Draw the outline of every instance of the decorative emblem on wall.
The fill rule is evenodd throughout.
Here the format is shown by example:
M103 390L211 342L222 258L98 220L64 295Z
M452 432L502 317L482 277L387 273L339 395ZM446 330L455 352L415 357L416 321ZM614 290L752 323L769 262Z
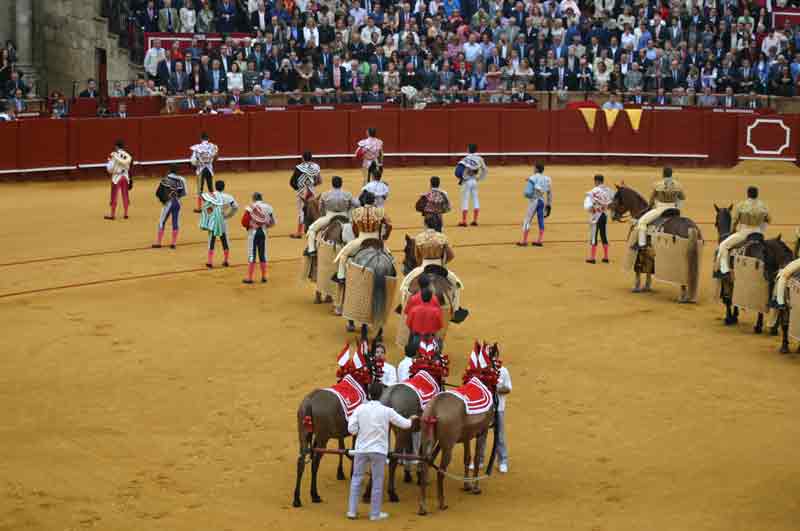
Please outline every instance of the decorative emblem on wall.
M754 154L759 155L780 155L790 146L791 138L791 129L779 118L757 118L747 127L746 134L746 146L751 149Z

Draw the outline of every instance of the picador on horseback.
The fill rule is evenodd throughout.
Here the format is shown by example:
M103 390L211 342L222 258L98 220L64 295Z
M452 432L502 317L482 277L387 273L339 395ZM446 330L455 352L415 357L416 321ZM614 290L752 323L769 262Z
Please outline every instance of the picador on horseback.
M663 170L663 178L654 184L649 203L649 210L639 218L636 227L638 233L638 237L635 250L639 250L644 249L647 245L647 229L648 225L656 220L669 210L681 208L682 203L686 198L682 185L672 175L672 169L666 166Z
M747 189L747 199L737 204L732 213L732 233L720 242L716 258L714 276L716 278L721 278L730 275L730 251L735 247L745 242L751 234L764 234L768 225L772 220L767 206L758 199L759 191L757 187L752 186Z
M324 230L333 219L340 218L346 222L350 221L351 213L352 209L359 207L360 205L350 192L343 190L343 179L339 176L334 176L331 181L332 189L322 194L319 203L320 217L309 226L307 233L307 247L304 254L310 256L315 254L317 250L316 243L316 235L320 232Z

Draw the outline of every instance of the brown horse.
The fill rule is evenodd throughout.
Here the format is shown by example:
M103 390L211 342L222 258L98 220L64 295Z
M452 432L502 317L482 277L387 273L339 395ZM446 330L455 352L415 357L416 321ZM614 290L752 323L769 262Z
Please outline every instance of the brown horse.
M744 256L759 258L765 265L764 273L769 283L769 296L773 291L777 272L792 259L792 252L782 240L780 235L772 239L765 239L759 233L747 239L744 250ZM734 285L734 275L728 275L720 280L720 298L726 307L726 316L724 321L726 325L733 325L738 323L739 309L734 303L733 299ZM732 233L732 205L720 208L715 203L715 226L717 230L719 243ZM753 332L759 334L763 331L764 321L764 314L759 312ZM779 323L777 320L771 329L772 335L777 335Z
M680 216L678 210L666 212L659 220L660 225L657 231L667 234L689 239L689 251L687 255L689 276L688 285L681 285L681 294L677 302L683 303L695 302L699 284L700 254L697 250L697 242L703 239L699 228L695 222L688 218ZM617 191L609 208L612 212L612 220L622 222L627 213L634 219L639 219L649 208L648 202L634 190L624 185L617 185ZM642 249L637 252L634 268L636 279L633 290L635 293L651 291L652 276L655 272L657 259L654 254L652 245L648 245L646 249ZM641 274L646 274L644 289L641 285ZM636 230L632 226L631 231Z
M304 398L297 411L297 427L299 443L299 456L297 462L297 472L293 503L293 507L301 507L300 491L302 478L307 459L311 460L311 499L315 504L322 501L317 489L317 476L322 454L314 449L325 449L330 438L338 440L340 451L345 449L344 439L350 436L346 417L338 397L327 389L315 389ZM382 341L377 337L365 357L366 365L372 381L380 379L382 370L376 362L374 352L375 345ZM337 479L345 480L341 454L337 471ZM366 337L362 335L361 341L366 341ZM369 382L364 387L365 393Z
M441 459L437 471L437 491L440 511L447 509L444 493L444 479L456 444L462 443L464 447L464 490L476 494L480 494L479 477L482 457L478 442L473 459L471 452L471 441L487 433L495 423L497 402L497 396L494 397L494 408L482 414L468 415L463 401L451 393L440 393L424 409L422 420L421 457L421 472L419 510L420 515L427 515L427 479L428 467L433 465L437 453L441 453ZM495 344L487 348L490 362L495 370L499 372L499 347ZM495 440L486 473L490 473L494 460L497 433L495 433ZM470 478L469 466L472 461L474 477Z
M450 322L457 323L463 322L469 316L469 311L464 308L454 308L452 301L452 291L455 289L448 280L447 275L447 270L443 267L433 265L426 268L425 273L431 281L434 292L441 306L449 308L449 315L446 316ZM407 275L418 266L416 256L416 247L415 240L409 236L405 234L405 240L403 264L403 274ZM409 287L410 295L412 295L420 289L416 279ZM402 314L403 307L400 304L395 311Z
M422 416L422 410L420 400L416 392L406 385L399 384L386 388L380 402L393 409L403 417L408 418L413 415ZM392 430L395 437L395 442L394 446L395 452L410 454L414 453L413 442L413 429L405 430L392 426ZM433 363L437 370L428 371L431 376L436 379L440 389L443 389L445 384L444 379L447 375L449 361L447 357L442 355L440 344L433 356ZM390 456L388 487L389 501L396 502L400 500L396 492L395 483L396 471L399 459ZM418 338L416 341L411 341L406 348L406 356L415 357L420 343ZM411 482L410 474L406 471L405 482Z

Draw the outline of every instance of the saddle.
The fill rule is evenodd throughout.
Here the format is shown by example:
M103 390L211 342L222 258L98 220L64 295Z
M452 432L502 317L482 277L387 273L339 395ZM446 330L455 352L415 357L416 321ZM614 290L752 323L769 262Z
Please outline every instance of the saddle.
M764 263L763 274L766 281L772 282L778 270L778 266L773 257L769 255L765 241L764 235L760 233L750 233L742 244L735 246L731 251L731 267L733 265L736 255L742 255L754 258Z
M648 231L657 232L670 220L681 215L681 211L677 208L673 208L665 211L657 218L652 222L648 226Z

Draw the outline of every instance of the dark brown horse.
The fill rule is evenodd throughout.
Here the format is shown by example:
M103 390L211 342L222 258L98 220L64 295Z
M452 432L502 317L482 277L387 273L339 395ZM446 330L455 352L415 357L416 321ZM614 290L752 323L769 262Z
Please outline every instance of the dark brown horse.
M765 239L761 234L752 234L744 245L744 256L757 258L765 264L764 272L769 285L768 298L772 294L777 273L782 268L792 259L792 252L779 235L772 239ZM734 305L733 297L735 277L735 271L733 275L728 275L720 280L720 298L726 307L726 316L724 321L726 325L738 324L739 308ZM732 205L720 208L715 203L715 226L717 230L719 243L732 233ZM764 325L764 314L759 312L753 331L758 334L762 333ZM779 323L777 320L771 328L771 333L777 336Z
M338 397L327 389L315 389L304 398L297 411L297 427L299 443L299 456L297 462L297 472L293 503L293 507L301 507L300 491L302 478L307 460L311 460L311 502L318 503L322 501L317 489L317 476L322 454L313 450L326 448L328 441L335 438L338 442L340 451L345 448L344 441L349 435L346 417ZM381 366L376 363L374 352L375 345L382 341L377 337L365 356L366 366L372 381L381 379ZM337 472L337 479L345 480L341 455ZM361 342L366 341L366 337L362 335ZM369 382L364 387L365 393Z
M494 396L494 408L482 414L468 415L463 401L455 395L448 393L440 393L425 407L421 423L422 427L421 450L421 472L419 510L420 515L427 515L427 479L428 467L433 465L437 453L441 453L441 459L437 469L437 491L440 511L447 509L444 492L444 480L455 445L461 443L464 447L464 490L477 494L482 493L479 484L480 465L482 458L478 442L473 458L471 451L471 443L487 432L495 424L497 400ZM499 347L495 344L487 348L492 366L499 373ZM487 468L489 474L494 461L497 432ZM474 476L470 477L469 463L472 463Z
M688 218L680 216L678 210L666 212L659 220L659 232L684 238L689 239L689 251L687 255L689 276L688 285L681 285L681 295L677 302L686 303L695 301L699 286L699 276L700 254L697 250L697 242L702 240L702 235L697 224ZM628 213L632 219L638 219L649 210L649 204L644 198L634 190L624 185L616 185L617 191L609 208L612 212L612 220L623 221ZM637 252L634 268L636 279L633 291L637 293L651 291L652 276L656 270L656 258L651 244ZM646 275L645 286L641 287L641 273ZM631 227L631 231L635 231L635 227Z

